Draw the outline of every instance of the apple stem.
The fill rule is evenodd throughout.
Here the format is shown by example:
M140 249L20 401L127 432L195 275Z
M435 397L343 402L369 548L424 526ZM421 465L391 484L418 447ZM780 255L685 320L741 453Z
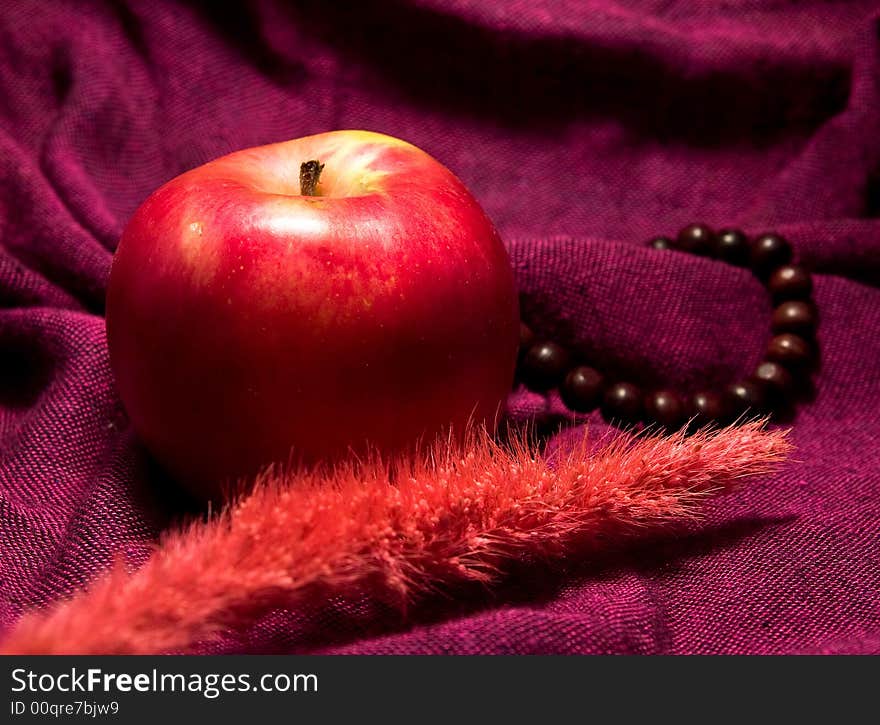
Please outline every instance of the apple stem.
M299 177L300 183L300 193L304 196L317 196L317 187L321 173L325 165L316 160L309 160L301 164Z

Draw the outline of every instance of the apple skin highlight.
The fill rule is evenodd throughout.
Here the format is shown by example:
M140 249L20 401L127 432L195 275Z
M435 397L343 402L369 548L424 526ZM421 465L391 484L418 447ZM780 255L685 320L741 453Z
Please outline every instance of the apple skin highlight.
M112 264L107 301L108 343L118 390L134 427L152 454L200 498L220 499L223 487L272 463L332 461L374 445L382 453L397 453L447 430L464 431L470 421L492 427L513 379L519 328L517 296L510 261L496 229L470 193L452 173L420 149L397 139L366 131L337 131L237 152L183 174L161 187L137 210L124 231ZM324 165L315 196L300 196L299 165L314 158Z

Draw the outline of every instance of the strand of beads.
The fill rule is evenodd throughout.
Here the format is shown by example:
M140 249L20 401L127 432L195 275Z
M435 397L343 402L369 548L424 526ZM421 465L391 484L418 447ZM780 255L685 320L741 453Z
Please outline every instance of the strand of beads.
M520 353L516 378L532 391L545 392L557 388L564 404L573 411L585 414L599 407L607 420L626 425L642 422L674 430L690 420L694 427L745 420L754 415L777 414L790 406L800 386L807 382L818 358L816 341L817 311L812 299L812 277L805 268L792 263L792 247L781 235L769 232L750 239L740 230L728 229L716 233L704 224L693 224L683 228L674 239L663 236L649 240L648 245L657 250L674 249L712 257L730 264L749 267L766 286L774 306L770 326L773 334L767 346L763 360L751 375L720 390L708 390L686 395L667 389L644 391L634 382L614 379L589 365L563 346L553 341L538 338L526 323L521 323Z

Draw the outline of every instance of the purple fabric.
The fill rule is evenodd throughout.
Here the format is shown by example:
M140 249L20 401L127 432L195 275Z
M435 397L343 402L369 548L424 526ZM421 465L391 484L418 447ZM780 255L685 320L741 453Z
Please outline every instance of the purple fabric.
M359 3L20 2L12 0L0 12L0 620L7 627L24 608L44 605L88 582L120 554L135 565L186 506L137 444L112 386L101 314L111 254L125 220L150 191L174 175L231 150L336 128L362 127L401 136L431 152L463 178L497 223L511 250L528 320L547 334L577 346L600 366L624 369L638 381L687 389L722 384L750 371L767 341L769 306L764 290L747 272L706 259L646 249L642 240L694 221L782 231L816 273L822 359L815 396L792 420L796 462L711 505L707 519L683 535L659 537L593 562L570 562L565 572L533 571L490 595L419 606L405 618L370 602L327 601L306 612L276 612L244 636L224 640L217 651L307 651L377 653L677 653L880 652L880 220L880 2L688 2L661 0L363 0ZM517 417L557 410L560 402L520 392L510 402Z

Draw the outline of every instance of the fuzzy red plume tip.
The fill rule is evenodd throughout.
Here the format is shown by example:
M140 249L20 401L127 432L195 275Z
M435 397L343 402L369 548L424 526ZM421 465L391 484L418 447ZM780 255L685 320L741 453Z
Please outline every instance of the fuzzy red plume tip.
M24 616L0 646L1 653L136 653L189 652L226 629L241 630L274 608L295 608L313 596L342 595L392 597L401 602L470 581L493 583L517 560L590 556L604 543L696 514L705 497L724 490L743 477L764 473L787 456L790 448L785 431L769 430L757 422L690 435L620 437L598 452L588 453L587 441L544 459L523 436L501 445L483 431L472 431L462 446L443 439L421 454L384 463L380 458L348 462L327 470L269 471L260 477L251 491L214 518L165 536L150 559L134 574L119 565L72 599Z

